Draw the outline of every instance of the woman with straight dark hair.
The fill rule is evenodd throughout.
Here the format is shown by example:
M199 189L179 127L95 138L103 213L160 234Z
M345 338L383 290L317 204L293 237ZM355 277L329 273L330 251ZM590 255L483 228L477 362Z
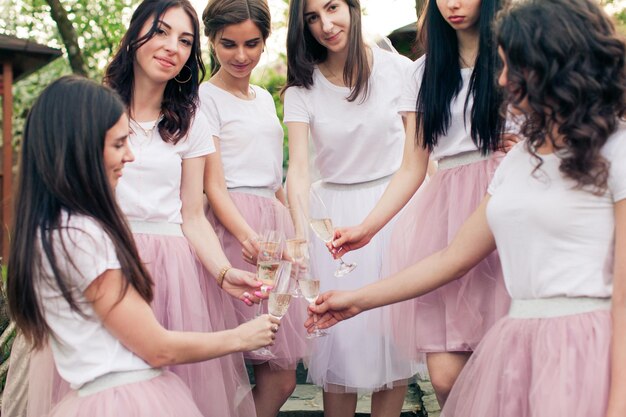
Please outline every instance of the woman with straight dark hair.
M73 388L48 415L52 417L179 416L199 417L203 415L198 409L187 386L173 373L159 368L170 365L201 361L273 343L275 321L267 316L233 330L216 333L189 333L166 330L158 323L149 304L153 299L153 282L136 249L130 229L115 199L114 191L126 163L134 160L128 140L129 123L124 104L114 91L81 78L64 76L47 87L35 103L28 116L22 142L16 199L16 213L20 213L13 225L7 281L8 296L12 317L26 338L37 349L50 345L58 372Z
M209 204L207 215L213 224L226 254L232 265L251 272L256 272L257 237L262 233L264 214L280 220L287 226L291 225L282 186L283 139L284 133L276 114L275 104L270 93L261 87L250 84L250 76L262 56L266 41L271 31L271 17L267 0L210 0L202 14L211 52L216 64L216 71L207 82L200 86L200 108L217 130L214 137L216 151L208 156L205 171L205 190ZM281 330L274 345L269 350L273 353L271 358L255 352L244 353L245 360L253 365L255 380L253 394L258 417L275 417L296 386L295 370L299 360L306 355L305 333L302 326L306 318L306 305L293 300L288 312L281 320ZM243 323L253 318L258 309L240 304L235 306L237 322Z
M626 415L626 256L626 45L601 7L594 0L521 0L499 16L496 26L497 43L504 66L498 80L507 96L506 103L524 116L520 131L525 140L513 148L499 166L483 200L447 248L381 282L352 293L323 294L315 313L330 312L317 323L321 328L364 310L421 295L461 277L497 248L501 256L506 286L512 300L510 312L488 331L459 376L442 411L442 416L521 417L616 417Z
M405 80L405 90L398 109L407 116L407 134L402 164L379 203L359 226L337 229L331 249L340 254L363 247L409 201L425 178L429 158L439 162L438 171L407 207L394 225L388 257L385 262L385 275L396 272L445 247L465 220L479 204L501 158L502 135L504 120L498 113L502 97L494 82L498 60L492 30L493 21L504 0L432 0L427 3L421 35L426 54L414 63ZM397 343L405 353L418 360L426 354L427 366L439 403L443 404L459 372L487 330L507 311L509 300L503 282L498 254L494 252L464 277L426 296L391 307Z
M328 209L330 217L335 224L358 224L379 200L391 177L400 165L405 132L402 118L396 110L403 86L402 79L410 64L409 59L364 44L361 26L361 8L359 0L292 0L290 4L287 43L288 75L284 93L285 117L289 135L289 168L287 178L287 192L290 205L295 206L309 200L310 186ZM372 416L396 416L400 413L406 391L407 379L413 376L416 370L412 363L399 356L389 331L391 327L387 312L376 311L330 331L329 335L313 343L308 375L314 383L323 387L325 416L344 416L354 415L358 393L372 392ZM353 289L380 279L383 253L388 238L387 234L381 234L368 249L347 256L346 262L357 262L358 270L338 279L333 273L337 266L320 240L311 243L311 261L314 274L319 278L322 290L337 289ZM315 163L322 180L311 185L309 170L309 133L316 149ZM312 198L309 207L311 214L323 205Z

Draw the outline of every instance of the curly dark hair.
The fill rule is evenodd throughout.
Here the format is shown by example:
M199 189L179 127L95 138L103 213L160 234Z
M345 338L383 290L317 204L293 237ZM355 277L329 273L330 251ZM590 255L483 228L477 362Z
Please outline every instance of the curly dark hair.
M537 170L543 162L535 150L549 141L560 156L560 172L577 182L577 188L590 187L596 194L606 191L609 164L600 152L609 137L617 128L620 119L624 119L626 108L626 76L625 61L626 45L616 32L613 23L600 6L589 0L525 0L514 4L499 15L496 24L497 41L504 54L508 68L505 107L508 103L526 116L521 128L528 150L538 161ZM557 136L564 140L557 141Z
M195 115L198 102L199 83L204 77L206 72L201 55L199 20L194 8L188 0L144 0L133 13L129 27L121 41L119 48L106 70L104 78L104 84L116 90L127 106L131 106L134 77L133 64L135 60L136 51L156 34L161 17L171 8L179 7L187 13L193 25L193 42L190 56L185 64L183 78L190 76L189 82L180 84L173 79L167 83L161 107L163 117L158 126L160 135L165 142L176 144L187 135ZM146 21L151 21L152 25L149 31L143 36L139 36Z

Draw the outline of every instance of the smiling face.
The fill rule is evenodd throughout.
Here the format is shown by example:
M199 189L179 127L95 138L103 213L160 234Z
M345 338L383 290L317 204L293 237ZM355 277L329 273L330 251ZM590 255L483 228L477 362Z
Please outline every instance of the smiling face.
M189 58L191 53L194 40L194 31L191 19L187 13L180 7L172 7L165 12L158 23L158 28L154 36L137 49L134 64L134 72L135 80L148 80L157 84L164 84L178 75ZM140 38L148 33L152 27L153 21L149 19L144 24L140 33Z
M326 48L329 53L342 53L348 50L350 35L350 26L351 22L349 5L343 0L306 0L306 5L304 11L304 19L312 35L318 43Z
M475 30L477 27L480 17L481 0L437 0L437 6L443 18L454 29L458 31Z
M124 113L116 124L111 127L106 133L104 142L103 157L105 171L111 188L115 189L120 177L122 176L122 170L126 162L132 162L134 158L128 139L129 133L129 122L127 114Z
M224 71L230 76L236 78L249 78L252 71L259 62L264 46L264 42L261 31L253 21L249 19L241 23L228 25L221 31L217 35L213 43L214 50L221 67L220 71Z

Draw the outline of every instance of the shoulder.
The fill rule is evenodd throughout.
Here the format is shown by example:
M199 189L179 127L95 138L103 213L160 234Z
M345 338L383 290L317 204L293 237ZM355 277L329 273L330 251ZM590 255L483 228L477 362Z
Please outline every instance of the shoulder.
M624 164L624 157L626 157L626 121L619 121L617 128L609 137L602 149L602 155L610 161L619 161Z

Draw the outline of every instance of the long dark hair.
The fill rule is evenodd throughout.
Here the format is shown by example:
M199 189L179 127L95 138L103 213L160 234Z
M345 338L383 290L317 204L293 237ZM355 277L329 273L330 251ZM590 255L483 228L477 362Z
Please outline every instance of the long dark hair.
M69 76L53 82L41 93L27 117L21 149L15 208L16 217L13 224L7 278L8 301L12 317L27 338L37 347L41 347L49 330L36 290L42 285L52 285L57 288L73 310L82 313L71 284L60 267L60 261L71 260L75 253L59 253L58 247L65 247L60 229L62 211L91 217L103 228L114 244L123 275L126 280L123 291L131 284L148 303L152 300L152 281L141 263L130 231L116 202L104 168L103 155L105 135L125 114L125 107L115 91L85 79ZM44 259L48 261L55 277L48 283L43 272Z
M564 136L566 152L561 152L560 172L576 181L579 187L590 186L596 192L603 192L607 185L608 163L601 155L600 150L626 113L626 71L625 62L626 46L623 39L617 35L612 22L601 8L590 0L527 0L514 5L500 16L497 23L497 40L505 55L507 63L507 102L526 115L521 129L528 149L538 159L538 168L542 162L535 150L549 141L555 149L561 148L555 141L555 134ZM530 110L524 111L519 105L526 99Z
M290 0L287 40L287 58L288 64L287 81L283 91L292 86L311 88L313 84L313 75L314 65L322 63L326 60L328 52L326 48L319 44L312 35L304 18L306 0ZM348 55L343 72L343 80L346 85L351 86L351 93L346 99L351 102L360 97L365 101L369 90L369 79L371 70L367 57L367 48L363 40L361 24L361 6L359 0L342 0L349 6L350 20Z
M206 71L201 57L200 34L198 18L194 8L188 0L144 0L133 13L129 27L121 41L119 48L106 70L103 82L118 92L127 106L131 107L134 78L133 64L135 60L136 51L153 37L158 29L161 17L171 8L180 7L189 16L193 26L193 42L190 56L181 72L181 78L186 79L190 76L190 80L185 83L180 83L173 79L167 83L164 93L161 110L163 117L158 126L161 137L166 142L175 144L186 136L191 125L197 108L199 83L204 78ZM144 36L139 37L142 28L148 19L152 19L152 27Z
M205 27L204 32L211 42L215 42L217 34L227 26L244 22L249 19L255 24L261 33L264 43L271 33L271 16L269 7L266 0L210 0L203 12L202 19ZM219 62L212 48L211 50L211 57L216 69L219 69Z
M446 135L451 123L451 102L459 93L463 84L459 59L458 42L456 32L442 16L435 0L429 0L420 39L425 49L424 74L416 104L417 141L422 138L422 146L431 152L437 145L440 137ZM467 109L470 97L474 97L471 112L471 138L483 154L496 150L500 144L504 121L499 112L502 96L496 84L495 78L498 68L498 56L492 28L493 21L504 0L481 0L479 23L479 48L474 68L469 83L468 95L464 105Z

